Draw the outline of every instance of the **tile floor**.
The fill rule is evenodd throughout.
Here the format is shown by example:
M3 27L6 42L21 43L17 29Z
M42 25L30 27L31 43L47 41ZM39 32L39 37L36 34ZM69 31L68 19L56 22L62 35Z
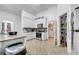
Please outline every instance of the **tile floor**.
M56 47L51 47L48 45L48 41L42 41L34 39L35 40L26 41L26 42L27 55L67 55L67 53L66 48L62 47L58 47L54 46Z

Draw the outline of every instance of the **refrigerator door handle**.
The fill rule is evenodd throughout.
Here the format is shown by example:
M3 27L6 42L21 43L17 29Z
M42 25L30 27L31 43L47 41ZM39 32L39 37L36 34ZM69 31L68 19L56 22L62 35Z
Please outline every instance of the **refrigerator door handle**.
M75 32L79 32L79 30L72 30Z

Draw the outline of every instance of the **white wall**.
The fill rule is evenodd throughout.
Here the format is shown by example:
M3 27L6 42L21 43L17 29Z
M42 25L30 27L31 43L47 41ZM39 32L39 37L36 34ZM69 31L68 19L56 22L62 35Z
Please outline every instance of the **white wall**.
M14 25L13 28L14 26L13 31L17 31L20 32L21 30L21 20L19 16L11 14L12 13L3 12L5 11L0 11L0 31L1 33L1 29L2 25L1 22L4 21L12 21Z
M57 7L58 9L57 10L58 10L58 24L60 24L59 16L63 15L64 13L67 13L67 52L69 52L69 54L71 53L71 5L70 4L58 4L58 7ZM59 30L58 37L59 39L60 40L60 36L59 35L60 35L60 25L58 25L58 30ZM60 42L60 41L59 42Z
M49 20L56 20L57 18L57 7L55 6L51 8L50 8L47 10L41 12L36 15L35 18L42 17L43 16L47 18L47 22ZM45 19L44 17L44 19L40 19L35 22L37 23L42 22L46 22Z
M50 8L47 10L41 12L36 15L35 17L39 17L43 16L47 17L48 20L56 20L57 12L57 7L55 6L51 8Z

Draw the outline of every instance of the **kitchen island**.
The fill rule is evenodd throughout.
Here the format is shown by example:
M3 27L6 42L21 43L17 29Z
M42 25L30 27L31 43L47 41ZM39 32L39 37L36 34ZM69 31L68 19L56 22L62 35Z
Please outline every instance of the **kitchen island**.
M14 43L21 42L23 42L25 45L25 41L26 42L24 38L27 36L21 35L6 35L0 34L0 55L3 55L5 51L5 48L10 45Z

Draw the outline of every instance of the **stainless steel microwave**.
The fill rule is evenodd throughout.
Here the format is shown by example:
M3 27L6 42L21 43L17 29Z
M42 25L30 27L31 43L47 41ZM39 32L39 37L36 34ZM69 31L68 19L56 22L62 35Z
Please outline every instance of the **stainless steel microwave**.
M43 24L37 24L37 28L43 28Z

